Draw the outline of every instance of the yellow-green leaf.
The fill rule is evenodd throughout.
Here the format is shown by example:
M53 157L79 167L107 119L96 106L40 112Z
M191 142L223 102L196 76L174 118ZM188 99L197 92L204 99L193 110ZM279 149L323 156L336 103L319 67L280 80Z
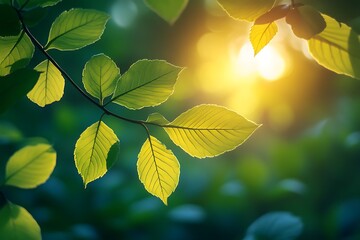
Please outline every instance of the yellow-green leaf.
M84 86L87 92L94 97L100 100L100 103L103 104L103 100L114 92L116 85L117 81L120 76L120 71L115 62L107 56L103 54L98 54L100 55L93 56L86 64L83 70L82 78Z
M276 34L278 30L278 28L275 22L270 22L272 23L257 25L253 25L250 32L250 41L253 47L254 51L254 55L255 55L261 51L272 39Z
M145 0L145 3L156 13L162 18L169 23L172 24L176 21L183 11L187 5L188 4L188 0L169 0L165 1L161 0Z
M159 113L153 113L149 115L146 121L147 122L152 124L161 125L165 125L169 123L169 121L163 116Z
M5 205L0 208L0 233L1 239L8 240L41 240L41 234L40 227L28 211L22 207L14 204L8 201Z
M327 26L324 31L310 39L308 42L310 52L316 61L321 65L337 73L342 74L355 78L360 79L360 35L353 30L346 24L337 22L336 20L326 15L321 15L324 17Z
M180 147L186 152L192 156L200 158L209 157L213 157L234 149L245 141L259 126L253 122L243 117L237 113L220 106L214 105L199 105L183 113L172 122L165 126L165 130L173 142Z
M27 146L19 150L13 154L7 163L6 167L5 178L5 185L13 186L26 189L34 188L43 183L47 180L53 171L56 164L56 153L51 145L45 144L39 144L31 146Z
M113 102L124 106L130 109L140 109L144 107L155 106L160 104L167 100L174 90L174 86L180 72L181 72L182 68L173 65L163 60L139 60L131 66L127 72L121 76L117 84L116 89L112 98Z
M0 37L0 76L5 76L14 71L27 65L32 57L35 49L29 37L22 31L18 36L14 36Z
M109 128L103 121L98 121L86 129L80 136L76 143L74 152L75 164L78 171L81 176L86 187L88 183L89 183L101 177L108 171L118 158L119 148L119 140L111 128Z
M167 205L167 199L176 188L179 182L180 168L179 162L171 150L169 150L156 138L151 136L149 140L148 138L143 145L138 156L137 167L139 178L145 187L148 192L159 198Z
M63 12L60 16L56 18L51 27L47 44L46 43L45 49L56 49L65 51L68 50L74 50L79 49L95 42L99 40L105 28L106 23L110 17L106 14L95 10L85 9L71 9L71 10Z
M65 81L61 73L56 67L55 65L48 60L45 60L35 67L35 71L41 72L39 79L34 87L27 95L30 100L37 104L41 107L45 106L61 99L64 93Z
M53 6L62 1L63 0L17 0L20 6L23 7L27 8L42 7L42 8L46 7Z
M263 14L270 10L274 5L275 1L276 0L217 0L218 2L227 13L232 17L236 19L242 20L253 21Z

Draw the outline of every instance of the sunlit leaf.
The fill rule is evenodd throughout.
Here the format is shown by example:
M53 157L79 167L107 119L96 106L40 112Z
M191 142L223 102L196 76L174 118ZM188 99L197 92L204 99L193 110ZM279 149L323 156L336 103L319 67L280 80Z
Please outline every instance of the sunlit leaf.
M167 100L169 96L173 93L175 83L182 68L170 64L163 60L140 60L133 64L125 74L123 74L117 84L116 89L112 98L113 102L124 106L130 109L140 109L144 107L155 106L160 104Z
M250 41L253 47L254 51L254 55L255 55L261 51L271 40L276 34L278 30L278 28L275 22L271 22L271 23L259 25L253 25L250 32Z
M247 231L246 237L243 239L246 240L262 239L283 240L290 240L295 239L301 234L303 227L302 221L297 217L289 213L285 212L274 212L263 215L259 218L253 223L250 226Z
M103 121L98 121L86 129L80 136L76 143L74 152L75 162L76 167L79 173L82 177L85 187L89 183L101 177L108 171L118 158L119 148L119 140L111 128L109 128Z
M107 55L101 54L92 57L86 64L83 70L82 79L84 86L87 92L94 97L98 98L102 104L104 99L109 96L112 95L115 89L117 81L120 76L120 71L115 62L113 62Z
M42 107L52 103L61 99L64 93L65 81L61 73L49 60L45 60L37 66L34 69L41 73L39 79L34 87L27 95L30 100Z
M41 240L41 234L40 227L28 211L20 206L14 204L8 201L5 205L0 208L0 233L1 239L12 240Z
M312 38L308 42L310 52L316 61L321 65L337 73L360 79L360 35L354 31L346 24L337 22L336 20L326 15L323 15L327 25L324 31Z
M260 16L270 10L273 6L275 2L275 0L217 0L218 2L227 13L232 17L236 19L242 20L253 21Z
M320 13L315 9L310 6L302 6L290 9L286 17L286 22L291 25L294 34L300 38L309 39L324 30L326 26L326 22Z
M151 136L149 141L148 138L143 145L138 156L137 167L138 173L140 180L144 185L146 190L153 195L159 197L167 206L167 199L175 189L178 185L180 172L180 166L178 161L174 154L169 150L156 138Z
M99 40L105 28L106 23L110 17L105 13L94 10L86 9L71 9L71 10L63 12L53 23L50 30L48 41L44 49L72 50L80 49Z
M277 20L285 17L289 11L291 7L291 5L286 4L284 5L280 5L273 8L259 17L255 20L254 24L259 24L259 25L273 22Z
M160 125L165 125L169 123L169 121L163 116L159 113L153 113L149 115L146 121L146 122L155 124Z
M11 7L8 5L0 4L0 36L15 36L19 35L20 31L20 22L17 14L13 7Z
M33 55L35 49L29 37L23 32L22 32L17 36L0 37L0 76L4 76L18 69L26 66L29 62Z
M6 167L5 180L5 184L8 185L26 189L34 188L43 183L47 180L53 171L56 164L56 153L51 145L45 144L39 144L35 145L29 146L24 147L13 154L7 163Z
M8 109L14 103L24 96L33 88L37 81L40 75L40 73L34 70L30 69L21 69L8 75L0 78L0 113L1 113Z
M200 158L216 156L225 152L232 150L244 142L259 126L238 114L223 107L215 105L199 105L183 113L167 126L166 125L165 129L172 141L190 155Z
M29 8L38 7L42 7L42 8L46 7L53 6L62 1L63 0L17 0L20 6L23 7Z
M166 21L172 24L176 21L183 11L187 5L188 4L188 0L169 0L165 1L161 0L145 0L145 3L156 13L162 18Z

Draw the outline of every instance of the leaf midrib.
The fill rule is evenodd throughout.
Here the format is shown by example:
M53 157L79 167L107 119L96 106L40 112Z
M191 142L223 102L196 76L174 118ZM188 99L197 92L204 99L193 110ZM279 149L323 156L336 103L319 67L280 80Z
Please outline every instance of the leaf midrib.
M152 139L151 141L151 136L149 136L149 142L151 150L152 156L154 163L155 167L155 171L157 175L158 180L162 195L162 198L166 198L165 197L162 184L160 174L159 172L157 163L154 150L153 148Z
M0 65L3 64L4 61L11 55L14 50L20 43L25 33L23 32L25 31L22 31L19 38L18 38L16 42L11 49L8 54L4 57L3 61L1 61Z

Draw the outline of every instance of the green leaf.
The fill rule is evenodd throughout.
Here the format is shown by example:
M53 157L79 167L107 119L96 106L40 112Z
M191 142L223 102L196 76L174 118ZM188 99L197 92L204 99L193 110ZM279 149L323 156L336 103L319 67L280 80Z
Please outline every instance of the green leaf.
M199 105L183 113L172 122L165 126L165 130L173 142L180 147L186 152L192 156L200 158L209 157L213 157L234 149L245 141L259 126L238 114L223 107L215 105Z
M261 51L273 38L276 34L278 30L278 28L275 22L271 22L271 23L259 25L253 25L250 32L250 41L253 47L254 51L254 55L255 55Z
M247 231L246 236L244 240L262 239L281 240L290 240L295 239L301 234L303 227L302 221L297 217L289 213L285 212L273 212L264 215L251 224Z
M46 50L51 49L56 49L65 51L68 50L74 50L82 48L99 40L105 28L105 26L109 18L107 14L95 10L85 9L71 9L71 10L63 12L53 23L50 30L48 41L45 47Z
M42 8L56 5L57 4L63 0L17 0L20 6L22 7L24 6L26 8L43 7Z
M6 165L5 182L6 185L13 186L26 189L34 188L43 183L46 182L49 177L53 171L56 164L56 153L50 144L38 144L36 145L28 146L24 147L13 154L10 158Z
M12 0L0 0L0 4L11 5L12 3L11 4Z
M1 239L14 240L24 240L22 239L31 240L41 240L41 232L40 227L28 211L20 206L14 204L8 201L0 210L0 233Z
M218 2L222 7L229 15L235 19L242 20L253 21L268 11L274 6L275 0L218 0Z
M88 93L94 97L100 100L101 105L103 104L103 100L107 97L113 94L118 80L120 76L120 70L117 66L116 63L107 56L103 54L101 54L92 57L86 64L83 70L82 76L82 80L85 88Z
M174 154L163 145L159 140L154 137L150 136L150 139L147 139L143 145L138 156L137 167L139 178L145 187L148 192L159 198L167 205L167 199L176 188L178 184L179 180L180 172L180 166L178 161Z
M27 95L30 100L42 107L52 103L61 99L64 93L65 80L61 74L61 72L57 69L55 65L48 60L46 60L41 63L35 67L35 71L41 72L39 79L34 87Z
M17 14L13 7L6 5L0 4L0 36L18 36L20 32L20 22Z
M48 13L48 9L44 8L35 8L30 10L24 11L22 13L23 19L25 23L28 27L33 27L37 25L39 23L46 17Z
M23 32L22 32L17 36L0 37L0 76L4 76L16 70L26 66L28 64L32 57L35 49L29 37Z
M119 148L119 140L111 128L109 128L103 121L98 121L86 129L80 136L80 137L76 143L75 148L74 154L76 167L79 173L82 177L86 189L87 184L101 177L108 171L118 158Z
M117 84L116 89L112 98L112 102L122 105L130 109L140 109L144 107L155 106L165 102L168 98L173 93L175 84L179 74L181 72L182 68L173 65L161 60L139 60L131 66L127 72L123 74Z
M145 0L145 2L149 7L151 9L162 18L169 23L172 24L177 20L186 7L188 3L188 0L169 0L165 1L161 0Z
M14 103L22 97L26 95L34 86L40 75L40 73L34 70L26 69L21 69L4 77L0 77L0 114L6 110Z
M164 125L169 124L169 121L163 116L159 113L153 113L149 115L146 121L146 122L158 125Z
M300 38L309 39L317 34L318 34L324 30L326 26L326 22L320 13L315 9L310 6L302 6L290 9L286 17L286 22L291 25L294 34Z
M337 22L336 20L326 15L323 15L327 26L324 31L312 38L308 41L309 49L311 54L318 63L328 69L340 74L344 74L354 78L360 79L360 35L354 31L346 24Z

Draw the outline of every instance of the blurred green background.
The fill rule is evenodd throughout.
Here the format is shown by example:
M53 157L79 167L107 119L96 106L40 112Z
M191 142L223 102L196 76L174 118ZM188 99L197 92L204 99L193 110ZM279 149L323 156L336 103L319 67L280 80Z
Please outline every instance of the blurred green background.
M123 73L138 59L164 59L176 65L186 66L177 84L175 94L164 105L135 112L116 106L112 107L115 112L131 118L145 119L149 113L159 112L171 120L190 107L202 103L221 104L263 125L247 142L233 151L212 159L195 159L184 153L169 140L161 129L151 128L152 132L174 151L181 164L181 173L179 186L169 199L169 206L164 206L160 200L148 194L138 179L136 168L137 155L147 136L141 127L107 117L105 121L114 129L121 142L120 158L116 165L102 178L84 188L73 161L74 145L81 132L98 119L101 113L68 83L62 101L41 109L26 99L19 102L10 110L0 117L1 172L10 155L34 137L45 138L54 145L58 155L56 168L48 182L34 190L6 189L6 195L12 202L24 206L39 223L45 240L70 239L243 239L248 226L261 215L274 211L288 211L303 220L304 228L300 239L360 239L360 81L329 72L310 58L302 41L292 36L287 26L282 23L279 34L270 44L266 54L256 60L247 53L249 23L236 21L226 16L213 0L192 0L178 21L171 27L147 8L141 0L72 1L64 0L59 5L48 9L42 22L30 30L44 44L51 24L62 11L75 7L98 9L112 15L101 41L75 52L49 52L80 85L83 66L93 54L104 53L114 59ZM325 1L306 1L341 21L359 26L360 1ZM35 66L44 58L38 51L30 65Z

